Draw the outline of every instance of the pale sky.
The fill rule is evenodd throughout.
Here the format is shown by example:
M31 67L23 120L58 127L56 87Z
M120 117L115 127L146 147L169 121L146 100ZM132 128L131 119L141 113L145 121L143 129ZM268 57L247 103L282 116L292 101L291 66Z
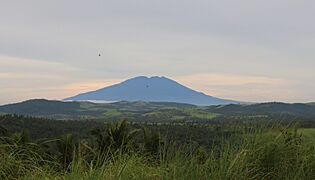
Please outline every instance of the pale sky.
M193 89L210 95L229 99L260 102L273 101L296 102L306 102L315 101L315 0L309 0L157 0L50 0L2 0L0 4L0 104L10 103L33 98L62 99L79 93L104 87L132 77L141 75L152 76L166 76Z

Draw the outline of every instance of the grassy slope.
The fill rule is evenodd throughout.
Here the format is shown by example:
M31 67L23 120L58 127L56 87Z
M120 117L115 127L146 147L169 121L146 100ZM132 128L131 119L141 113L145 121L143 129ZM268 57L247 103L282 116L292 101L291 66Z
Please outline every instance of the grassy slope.
M305 141L314 145L315 147L315 128L303 128L305 129L300 129L299 132L301 132L303 136Z
M253 134L244 134L239 141L231 141L223 142L219 152L214 150L206 151L203 149L197 149L193 146L170 147L167 151L163 149L159 159L160 163L150 161L147 157L140 153L124 154L117 153L114 158L109 159L99 167L92 166L79 157L77 161L74 161L68 173L57 172L48 166L44 166L37 164L35 159L19 161L13 153L9 156L0 155L0 176L6 173L13 173L13 177L17 175L17 179L121 179L125 180L134 179L185 179L314 179L315 175L315 150L311 148L308 140L303 142L299 141L299 136L292 131L288 130L282 133L273 129L268 130L264 130L263 133L257 132ZM301 130L309 136L314 138L314 130L307 131ZM268 131L273 132L266 136Z

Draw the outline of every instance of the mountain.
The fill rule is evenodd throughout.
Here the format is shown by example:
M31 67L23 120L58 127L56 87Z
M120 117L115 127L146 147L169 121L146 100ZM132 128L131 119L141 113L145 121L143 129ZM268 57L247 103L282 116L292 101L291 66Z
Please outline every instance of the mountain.
M88 92L71 97L65 99L65 100L86 101L94 101L92 100L101 101L136 101L159 102L170 102L185 103L204 106L210 105L227 104L237 104L242 102L237 101L222 99L210 96L200 92L198 92L182 85L173 80L169 79L165 77L156 77L158 76L151 77L139 76L108 87L103 88L95 91Z

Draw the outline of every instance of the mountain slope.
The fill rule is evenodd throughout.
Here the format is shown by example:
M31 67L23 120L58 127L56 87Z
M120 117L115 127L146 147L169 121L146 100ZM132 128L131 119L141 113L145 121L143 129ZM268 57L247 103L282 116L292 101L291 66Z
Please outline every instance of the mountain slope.
M148 77L140 76L125 81L121 83L107 87L94 91L81 94L65 99L66 100L92 100L115 101L137 101L162 102L170 102L185 103L199 105L207 105L230 104L236 104L241 102L235 101L222 99L210 96L200 92L195 91L180 84L170 79L163 77Z

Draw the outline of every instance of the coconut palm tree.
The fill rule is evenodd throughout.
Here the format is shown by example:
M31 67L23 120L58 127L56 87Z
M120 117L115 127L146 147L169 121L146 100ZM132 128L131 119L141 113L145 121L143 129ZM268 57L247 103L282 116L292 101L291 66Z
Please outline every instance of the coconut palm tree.
M129 147L133 145L135 145L134 140L135 136L137 135L140 130L138 129L134 129L136 130L129 131L128 126L128 122L125 120L119 122L114 124L112 123L108 123L108 126L106 131L104 131L100 129L99 128L92 131L92 136L93 134L96 138L97 144L98 144L98 148L101 152L105 152L107 150L115 151L120 149L124 151Z
M100 152L101 154L108 150L110 143L110 141L107 131L100 129L102 128L98 128L93 130L92 129L91 134L96 138L97 148Z
M160 134L154 131L151 131L146 128L143 128L143 136L144 140L143 143L144 150L145 152L150 154L151 155L157 155L160 148L160 146L162 143L160 136Z
M9 134L8 130L4 127L0 125L0 137L5 137L9 136Z
M57 149L58 153L59 153L58 157L64 168L67 169L71 162L72 162L75 149L75 146L72 134L69 134L62 136L56 141Z
M114 124L109 124L108 130L108 134L110 142L111 147L116 150L121 148L124 149L131 145L134 145L134 137L137 135L140 130L138 129L134 129L136 130L129 131L128 126L128 122L125 120L122 121L117 123L113 125Z

